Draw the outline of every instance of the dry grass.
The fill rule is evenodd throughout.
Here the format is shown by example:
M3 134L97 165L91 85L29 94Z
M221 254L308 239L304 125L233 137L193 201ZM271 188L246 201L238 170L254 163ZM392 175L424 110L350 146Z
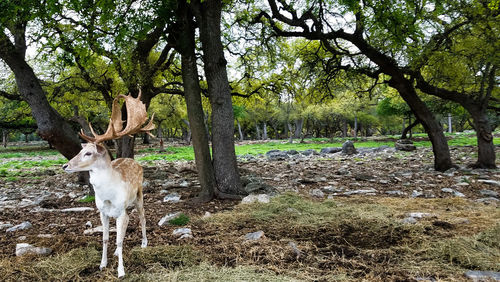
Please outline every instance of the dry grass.
M296 194L286 194L273 199L270 204L239 205L230 211L218 213L207 219L194 219L191 224L195 238L190 241L179 241L177 245L150 247L146 249L134 248L124 254L128 281L302 281L367 280L373 281L408 280L425 277L448 280L464 280L463 274L467 269L500 271L500 218L498 208L471 202L461 199L413 199L354 197L316 202L305 199ZM6 281L20 280L114 280L116 273L116 259L110 260L110 267L101 273L98 269L100 254L100 245L96 244L46 258L30 257L10 260L6 259L0 261L0 277ZM413 225L400 223L408 212L427 212L435 214L437 218L425 218ZM244 234L263 229L265 237L256 241L245 241Z

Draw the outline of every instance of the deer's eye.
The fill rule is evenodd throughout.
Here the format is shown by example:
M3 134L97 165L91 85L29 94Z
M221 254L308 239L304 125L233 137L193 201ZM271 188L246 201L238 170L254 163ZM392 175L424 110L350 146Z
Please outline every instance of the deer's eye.
M89 156L93 154L91 152L87 152L83 155L85 156Z

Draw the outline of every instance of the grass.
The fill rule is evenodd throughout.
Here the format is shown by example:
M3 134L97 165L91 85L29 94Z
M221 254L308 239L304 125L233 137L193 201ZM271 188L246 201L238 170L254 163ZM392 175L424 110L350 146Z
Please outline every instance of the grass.
M496 207L472 203L464 199L451 198L443 199L413 199L353 197L319 202L307 199L298 194L288 193L273 198L270 203L239 204L232 210L217 213L208 218L197 218L190 223L191 228L198 231L191 241L149 247L145 249L135 248L125 251L126 280L135 281L332 281L336 280L361 281L414 280L419 277L432 277L438 280L462 280L466 270L483 270L500 271L500 212ZM116 259L112 260L108 269L99 272L100 249L97 243L90 243L87 247L74 249L69 252L41 258L34 257L8 258L0 260L0 276L5 281L32 280L66 281L73 280L116 280ZM426 218L413 225L400 222L408 212L433 212L438 218ZM263 229L265 236L256 241L245 241L244 234ZM435 221L450 222L451 228L444 228ZM467 217L469 224L460 224L455 220Z
M169 221L170 224L177 226L183 226L189 223L190 219L186 214L182 213L177 216L177 217L170 220Z
M94 202L95 200L95 196L86 195L85 197L79 200L78 201L78 202L83 203L87 203Z

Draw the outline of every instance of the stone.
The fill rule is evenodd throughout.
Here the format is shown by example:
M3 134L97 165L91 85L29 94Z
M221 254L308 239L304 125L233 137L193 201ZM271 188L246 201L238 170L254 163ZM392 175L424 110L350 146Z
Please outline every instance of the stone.
M242 199L241 203L246 204L257 202L262 203L269 203L270 201L270 196L266 194L250 194Z
M342 146L342 154L350 155L358 153L354 146L354 143L351 141L349 140L345 142L344 143Z
M182 234L184 235L180 236L179 240L188 239L189 239L193 238L192 234Z
M416 224L417 222L417 220L413 217L408 217L404 218L401 222L405 224Z
M318 155L320 154L315 150L313 149L308 149L301 152L301 154L305 156Z
M253 233L248 233L245 235L245 239L248 240L257 240L261 239L264 235L264 232L260 230L261 231L251 232Z
M266 153L266 157L271 161L276 161L285 160L289 158L288 154L286 152L278 150L271 150Z
M406 214L410 217L421 219L421 218L430 217L436 217L436 215L430 213L418 212L414 212Z
M478 179L480 180L476 180L479 182L494 186L500 187L500 181L498 181L487 179Z
M376 189L372 188L368 189L363 189L348 191L341 194L345 195L349 195L366 194L374 194L378 191Z
M32 226L32 224L28 221L24 221L26 222L22 222L22 223L15 226L11 227L6 230L6 232L13 232L21 230L25 230L31 228Z
M84 231L84 235L91 235L97 233L103 233L103 226L97 226L97 227L85 230ZM109 231L111 233L116 232L116 228L115 227L111 227Z
M500 281L500 272L488 271L467 271L465 274L466 277L473 280L474 281L488 281L492 280L495 281Z
M16 250L15 252L16 256L21 256L29 254L40 255L47 255L51 253L52 249L51 248L39 247L35 247L27 243L18 243L20 244L16 244Z
M190 228L177 228L179 229L175 229L172 233L174 236L181 237L184 235L188 234L192 236L192 232Z
M189 183L185 180L179 184L177 185L182 188L187 188L189 187Z
M488 197L486 198L482 198L475 200L478 202L486 204L491 204L496 205L500 200L496 198L492 197Z
M171 213L166 215L159 220L158 225L161 226L168 225L170 220L177 218L181 213L182 212L174 212L176 213Z
M76 207L74 208L69 208L59 210L62 212L79 212L94 211L94 208L88 207Z
M466 196L462 193L450 188L442 188L441 191L445 193L449 193L454 195L452 196L459 197L464 197Z
M321 189L312 189L309 193L311 196L319 198L324 198L325 194L324 193Z
M202 218L208 218L212 216L212 215L213 214L208 211L206 211L204 215L203 214Z
M395 146L396 150L405 151L412 151L416 150L416 148L412 141L408 139L400 139L395 142Z
M92 225L91 221L87 221L85 225L87 228L92 228L93 225Z
M54 238L54 235L50 234L38 234L37 237L40 238L45 238L49 239L50 238Z
M292 250L293 252L296 256L296 258L299 258L301 254L300 248L299 250L297 246L294 242L289 242L288 245Z
M340 188L336 188L333 186L324 186L326 187L322 187L321 190L326 193L335 193L343 191L344 190Z
M327 148L323 148L320 150L320 154L331 154L339 152L343 151L342 150L342 148L338 147L325 147Z
M423 197L424 195L424 193L420 191L414 190L413 191L411 196L412 198Z
M177 193L171 193L167 195L166 195L163 200L163 202L165 202L176 203L180 201L181 196Z
M0 230L1 230L9 228L13 226L14 225L8 222L7 222L3 223L5 222L0 222Z
M406 194L406 193L403 192L399 190L393 190L389 191L384 192L389 195L391 195L402 196Z
M479 191L481 195L488 197L493 197L498 198L498 192L490 190L484 189Z
M289 150L285 152L289 155L297 155L300 153L296 150Z
M359 173L355 175L354 176L355 180L358 181L368 181L375 178L373 177L375 176L368 174L363 173Z

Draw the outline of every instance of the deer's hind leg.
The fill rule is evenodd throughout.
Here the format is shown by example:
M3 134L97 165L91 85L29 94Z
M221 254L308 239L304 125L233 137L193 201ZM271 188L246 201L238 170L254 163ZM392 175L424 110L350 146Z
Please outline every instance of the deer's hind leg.
M142 190L140 189L137 195L136 209L138 212L141 227L142 235L142 240L141 247L144 248L147 246L148 241L146 235L146 223L144 207L143 196Z

